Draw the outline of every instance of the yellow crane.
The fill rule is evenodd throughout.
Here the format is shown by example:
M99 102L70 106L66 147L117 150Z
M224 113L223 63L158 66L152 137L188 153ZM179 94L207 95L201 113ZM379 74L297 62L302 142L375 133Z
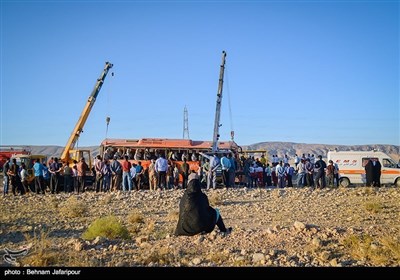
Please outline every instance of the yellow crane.
M85 157L90 168L91 168L91 157L90 150L74 149L78 139L83 130L84 125L88 117L95 102L99 92L109 71L114 65L106 61L104 69L101 74L97 81L93 90L87 101L79 118L65 146L60 159L71 164L74 160L79 161L81 157Z

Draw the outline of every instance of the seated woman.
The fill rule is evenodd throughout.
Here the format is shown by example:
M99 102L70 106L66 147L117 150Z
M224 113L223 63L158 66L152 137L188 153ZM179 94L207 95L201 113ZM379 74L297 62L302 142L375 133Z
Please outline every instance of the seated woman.
M175 231L175 235L181 235L192 236L201 233L209 233L213 231L216 224L222 233L229 233L233 228L226 229L218 209L215 209L210 206L207 196L201 190L201 185L199 179L196 178L189 181L187 189L185 191L183 196L180 201L179 210L179 220Z

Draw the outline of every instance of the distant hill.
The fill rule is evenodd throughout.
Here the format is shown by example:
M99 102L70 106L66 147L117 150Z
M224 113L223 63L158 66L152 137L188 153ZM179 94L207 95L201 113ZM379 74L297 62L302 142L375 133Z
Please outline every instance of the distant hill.
M359 151L370 151L374 149L381 151L387 154L393 158L397 162L400 158L400 150L399 146L391 145L379 145L381 144L373 145L336 145L314 144L297 143L287 142L262 142L246 146L242 146L244 150L268 150L268 158L270 158L274 155L278 155L278 157L282 157L286 154L290 157L294 157L297 153L300 157L303 153L307 155L308 153L312 154L316 157L319 155L326 157L328 151L336 148L340 151L348 151L352 150Z
M297 154L300 156L303 154L314 154L315 156L322 155L326 158L327 151L336 149L343 151L356 150L367 151L375 149L384 152L393 158L397 162L400 158L400 150L399 146L391 145L379 145L381 144L373 145L336 145L314 144L297 143L287 142L262 142L242 147L245 150L268 150L268 158L271 158L273 154L281 157L286 154L292 158ZM43 154L49 156L60 157L64 147L58 146L30 146L32 150L32 154ZM88 147L80 147L83 149L88 149L92 151L92 156L94 157L99 154L99 146L90 146Z
M64 147L58 146L29 146L31 149L31 153L34 154L40 154L45 155L48 157L60 157L62 152L63 152ZM90 146L86 147L79 147L82 149L87 149L91 150L92 156L94 157L98 155L99 153L99 146Z

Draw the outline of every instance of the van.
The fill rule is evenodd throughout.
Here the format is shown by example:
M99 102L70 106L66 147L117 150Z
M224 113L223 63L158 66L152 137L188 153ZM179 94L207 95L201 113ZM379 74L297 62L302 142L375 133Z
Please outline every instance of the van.
M381 176L380 180L381 184L385 184L394 185L400 188L400 169L393 159L383 152L372 150L374 151L329 151L327 155L328 161L331 160L336 163L339 169L339 182L342 187L347 187L351 184L366 184L365 166L370 159L377 159L381 164Z

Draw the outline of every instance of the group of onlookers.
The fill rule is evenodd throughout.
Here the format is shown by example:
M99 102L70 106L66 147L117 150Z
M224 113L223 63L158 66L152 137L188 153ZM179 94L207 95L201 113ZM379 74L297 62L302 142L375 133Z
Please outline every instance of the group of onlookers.
M295 184L299 187L309 187L324 188L328 186L339 186L339 166L330 160L327 165L320 154L317 160L311 155L299 157L295 154L293 167L289 162L289 158L286 154L281 160L277 155L272 155L271 165L262 154L260 158L240 156L231 153L207 155L199 152L199 170L191 170L186 158L179 164L172 159L167 160L161 152L157 159L152 158L147 168L142 166L142 162L132 163L126 154L121 161L115 153L113 160L98 155L94 161L93 169L91 170L83 157L79 162L74 161L71 167L65 162L59 162L58 158L52 158L46 163L35 160L32 169L34 174L28 174L27 167L23 162L19 167L15 158L10 162L9 157L3 166L4 184L4 195L7 195L10 185L13 194L24 194L28 192L34 192L38 194L44 194L46 190L52 193L59 193L59 191L80 193L85 191L88 187L86 176L92 170L95 175L93 188L96 192L140 190L147 187L151 190L157 190L186 188L191 173L196 173L202 186L207 189L214 188L221 184L227 188L238 186L257 187L291 187ZM365 167L367 185L380 186L380 163L376 160L370 160Z
M29 192L40 194L45 194L46 190L52 193L59 193L62 189L66 192L70 192L74 191L77 193L85 191L85 178L89 168L83 157L78 164L77 160L73 162L73 166L71 167L65 162L59 162L58 158L52 158L47 163L42 162L38 159L33 159L32 173L29 173L25 163L18 164L14 157L11 162L8 157L3 167L3 195L9 194L8 193L10 185L13 195L21 194L22 195Z
M273 155L271 164L267 162L263 156L259 159L255 159L251 157L244 159L243 168L243 172L246 179L245 184L250 187L277 187L281 188L288 187L293 187L293 179L296 178L296 185L299 187L310 187L323 188L327 186L339 185L339 167L330 160L328 166L320 154L317 161L313 155L298 157L296 153L294 160L294 167L289 163L289 159L286 154L283 159L279 159L277 155Z

